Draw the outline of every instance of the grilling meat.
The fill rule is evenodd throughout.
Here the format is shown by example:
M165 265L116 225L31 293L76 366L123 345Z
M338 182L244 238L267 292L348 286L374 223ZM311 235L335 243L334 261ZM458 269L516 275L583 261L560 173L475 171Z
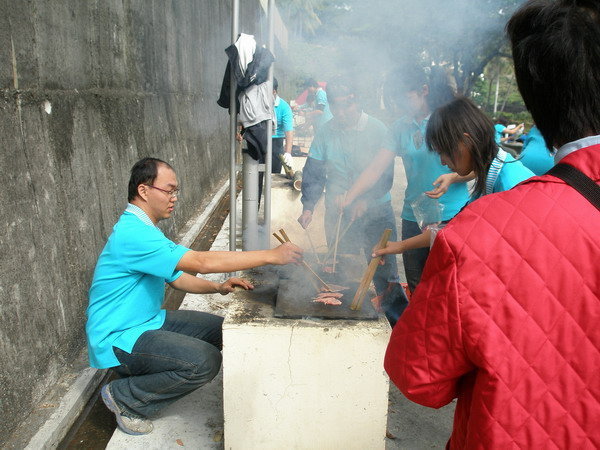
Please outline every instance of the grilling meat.
M325 288L324 285L321 289L321 292L330 293L334 293L344 291L349 289L348 287L332 284L328 284L329 288L330 289Z
M344 295L340 293L325 292L321 292L323 293L319 293L317 297L313 299L313 302L317 302L322 303L329 305L333 305L338 306L342 304L341 300L338 300Z
M314 299L313 298L313 302L317 302L322 303L328 305L338 306L342 304L341 300L337 298L331 297L320 297L320 296Z

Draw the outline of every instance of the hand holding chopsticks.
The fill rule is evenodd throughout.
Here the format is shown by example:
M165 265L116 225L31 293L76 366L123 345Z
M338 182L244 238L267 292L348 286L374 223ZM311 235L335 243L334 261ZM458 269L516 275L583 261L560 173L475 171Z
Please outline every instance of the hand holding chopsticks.
M319 281L326 290L331 291L331 289L308 264L304 261L301 262L307 270ZM273 235L279 242L283 244L286 242L291 242L286 232L282 229L280 229L281 237L274 231ZM316 286L318 291L320 289Z

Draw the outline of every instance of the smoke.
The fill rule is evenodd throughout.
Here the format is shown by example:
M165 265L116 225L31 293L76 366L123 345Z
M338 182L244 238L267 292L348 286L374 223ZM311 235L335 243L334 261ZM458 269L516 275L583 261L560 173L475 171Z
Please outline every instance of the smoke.
M468 93L474 81L490 60L503 51L505 22L521 0L342 0L316 0L308 1L282 0L278 4L290 33L287 56L276 63L275 72L289 74L299 89L306 76L328 82L340 77L352 80L357 87L360 105L365 112L380 119L389 125L400 117L394 112L384 109L382 100L384 81L399 68L417 64L423 67L441 67L455 78L455 85L460 93ZM341 133L337 137L345 151L344 160L329 164L325 196L343 195L380 151L383 144L372 139L363 141L360 136ZM397 229L392 224L394 214L385 199L388 187L379 172L373 175L370 189L365 194L369 207L355 233L349 233L345 240L358 247L355 260L365 267L361 251L368 257L381 234L381 225L385 222L391 225L383 227ZM327 209L325 224L330 248L340 226L336 224L339 213L335 210L331 199L326 199ZM379 282L386 277L392 282L395 266L386 273L378 272ZM302 5L309 5L306 16L302 16ZM390 266L395 257L391 256L387 262ZM401 85L403 79L391 79ZM345 227L346 219L342 219L341 229ZM372 205L387 205L378 209Z
M324 81L338 74L350 71L360 75L365 90L376 93L386 73L407 62L417 61L425 66L436 65L446 66L457 78L458 89L462 93L470 88L473 80L480 73L491 58L501 52L505 43L504 26L511 13L522 1L518 0L375 0L369 1L348 0L339 2L333 1L310 2L321 6L320 25L312 35L291 34L290 61L297 59L302 63L296 70ZM280 5L285 14L287 2L283 1ZM295 29L294 23L288 28Z

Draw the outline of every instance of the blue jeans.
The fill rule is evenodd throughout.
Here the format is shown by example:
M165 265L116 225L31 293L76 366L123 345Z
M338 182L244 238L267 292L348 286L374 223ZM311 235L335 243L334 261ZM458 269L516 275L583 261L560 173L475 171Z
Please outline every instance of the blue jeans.
M420 281L421 277L429 252L429 247L417 249L409 250L401 254L402 255L407 282L411 293L413 292ZM421 229L416 222L406 220L402 219L402 240L404 240L422 233Z
M113 346L115 354L122 365L113 368L122 378L111 382L110 388L115 400L124 413L144 417L152 416L169 404L191 392L212 380L220 369L222 358L220 350L222 349L222 317L201 312L200 311L167 311L166 320L161 329L146 331L139 337L130 354Z
M397 240L397 231L394 213L390 202L386 202L368 209L363 216L357 219L338 244L338 253L359 253L361 249L365 252L367 264L371 259L372 249L378 242L384 230L389 227L392 231L389 240L393 241ZM385 255L385 263L377 267L373 280L377 294L381 294L388 286L390 282L395 283L399 282L396 255ZM338 216L337 208L327 205L325 216L325 225L327 242L330 248L334 245ZM346 215L341 220L340 233L345 229L348 223Z

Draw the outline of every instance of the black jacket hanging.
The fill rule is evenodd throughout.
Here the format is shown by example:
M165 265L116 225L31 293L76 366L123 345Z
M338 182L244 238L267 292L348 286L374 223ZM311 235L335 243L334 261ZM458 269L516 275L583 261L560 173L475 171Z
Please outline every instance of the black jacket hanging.
M230 95L231 67L234 67L234 76L237 83L236 92L236 107L239 112L239 93L244 90L249 86L253 84L259 85L267 80L270 66L275 60L273 55L268 49L260 47L256 49L253 59L248 65L244 74L242 72L239 63L239 56L237 47L233 44L225 49L225 51L229 59L226 68L218 101L218 105L229 110L230 104Z

